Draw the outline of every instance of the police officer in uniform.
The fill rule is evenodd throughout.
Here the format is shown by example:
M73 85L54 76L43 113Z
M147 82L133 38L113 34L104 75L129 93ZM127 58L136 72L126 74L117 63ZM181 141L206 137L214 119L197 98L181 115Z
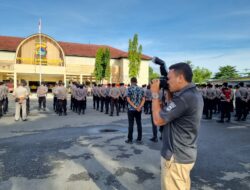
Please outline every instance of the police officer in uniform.
M97 108L96 107L97 100L96 99L97 96L96 91L97 86L95 83L94 86L92 88L93 102L93 109Z
M3 115L3 107L4 93L4 88L3 84L5 83L1 82L0 83L0 119Z
M87 104L87 98L88 90L84 84L83 86L83 113L84 115L86 110Z
M250 84L248 84L247 87L248 96L247 97L247 114L249 114L250 110Z
M111 85L112 84L108 83L105 93L106 97L105 98L105 114L108 114L109 112L110 101L111 97L110 96Z
M99 83L96 90L97 97L96 95L96 110L99 110L99 106L101 97L100 92L101 85Z
M117 88L115 83L113 83L112 86L112 88L111 88L109 96L111 97L111 111L110 116L113 116L114 108L115 105L116 109L117 116L119 116L119 107L118 102L119 104L118 100L119 101L120 92L118 88Z
M248 92L246 88L244 87L244 83L242 82L239 83L240 88L239 89L240 101L239 108L240 106L239 110L239 114L237 120L238 121L243 120L241 121L245 121L247 116L247 102Z
M228 88L228 83L224 82L226 83L223 83L221 98L221 119L218 121L216 122L223 123L224 123L224 119L226 115L227 119L227 122L230 122L231 117L230 110L231 112L230 108L230 104L231 94L232 92L230 88Z
M220 113L221 109L221 100L220 102L221 97L221 93L222 93L219 85L217 83L215 86L216 97L215 100L215 113Z
M6 87L6 83L3 83L4 94L3 105L3 112L5 115L7 111L8 113L8 96L9 90L7 86Z
M209 84L207 85L206 96L207 106L206 115L206 119L212 119L213 110L215 102L213 101L215 101L216 93L214 89L213 89L211 84Z
M52 89L52 93L54 97L53 98L53 109L56 113L57 111L57 102L58 104L57 99L57 95L56 97L58 85L56 82L55 85Z
M207 91L206 86L204 83L202 86L201 84L201 91L200 91L202 95L204 104L203 110L203 114L205 114L206 115L208 110L207 105L207 104L206 89Z
M122 108L122 112L126 111L125 110L126 98L126 86L125 88L124 83L120 83L120 89L119 87L120 92L119 103L119 112L121 112L121 108Z
M249 114L250 108L250 84L248 84L247 87L247 114Z
M100 92L101 98L101 108L100 112L103 112L104 104L105 106L106 92L106 88L102 83L102 85L99 92Z
M43 104L43 111L45 111L46 107L46 98L48 90L47 86L46 88L44 81L43 83L42 81L41 86L38 87L37 92L39 107L39 111L41 108Z
M23 80L23 82L25 86L24 86L27 90L28 94L26 98L26 110L27 116L30 112L30 97L29 99L30 92L30 88L25 80Z
M235 85L235 109L236 113L235 116L237 121L240 111L239 109L240 109L241 96L239 92L239 85Z
M15 115L15 121L18 121L20 118L20 114L22 108L22 119L23 121L27 121L26 106L26 100L28 95L28 91L27 90L24 86L25 86L25 82L23 81L21 81L21 84L15 89L13 94L15 98L15 103L16 101L15 106L16 106Z
M66 114L67 116L67 90L62 81L59 81L58 85L59 85L57 89L56 94L58 102L58 112L59 116L61 116L63 112L65 116Z
M83 85L79 85L77 89L76 90L75 94L75 98L77 102L77 111L80 116L81 112L85 113L83 111L83 106L84 92Z

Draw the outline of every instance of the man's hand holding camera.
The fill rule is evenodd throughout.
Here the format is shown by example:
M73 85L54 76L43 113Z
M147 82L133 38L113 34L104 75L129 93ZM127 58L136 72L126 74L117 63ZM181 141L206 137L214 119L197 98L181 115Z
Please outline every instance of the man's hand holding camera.
M160 83L159 79L153 79L151 82L151 92L154 93L159 93L160 89L160 87L159 89Z

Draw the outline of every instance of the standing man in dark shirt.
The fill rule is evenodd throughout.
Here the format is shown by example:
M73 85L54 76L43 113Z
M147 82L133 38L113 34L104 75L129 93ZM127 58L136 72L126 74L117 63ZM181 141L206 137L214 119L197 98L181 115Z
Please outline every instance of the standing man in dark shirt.
M131 80L131 87L128 88L127 92L128 112L129 127L128 130L128 139L124 142L131 144L132 144L133 140L133 131L134 119L136 120L137 126L137 130L138 134L136 142L139 143L143 142L142 141L142 129L141 118L142 108L144 104L145 100L144 94L144 90L137 86L137 79L134 77L132 77Z
M176 190L182 189L189 190L191 185L190 176L190 172L194 165L197 153L197 148L196 144L204 103L201 95L197 90L194 84L191 83L193 74L189 65L185 63L177 63L169 67L168 79L169 89L173 96L169 103L161 109L159 97L159 80L157 79L153 80L151 85L153 118L156 125L160 126L164 125L162 137L163 143L161 153L161 184L162 190Z

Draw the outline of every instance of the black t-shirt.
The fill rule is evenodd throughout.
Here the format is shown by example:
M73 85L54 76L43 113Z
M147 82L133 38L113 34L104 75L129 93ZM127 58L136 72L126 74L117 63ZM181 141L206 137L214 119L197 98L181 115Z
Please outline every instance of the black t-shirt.
M196 160L197 150L196 142L200 125L200 121L202 116L203 106L204 105L202 96L197 90L194 84L190 84L184 88L180 91L175 93L174 94L172 101L161 110L160 115L167 123L163 128L163 132L162 137L163 143L162 147L161 154L166 160L170 160L171 156L173 155L176 161L176 162L185 164L186 163L191 163Z

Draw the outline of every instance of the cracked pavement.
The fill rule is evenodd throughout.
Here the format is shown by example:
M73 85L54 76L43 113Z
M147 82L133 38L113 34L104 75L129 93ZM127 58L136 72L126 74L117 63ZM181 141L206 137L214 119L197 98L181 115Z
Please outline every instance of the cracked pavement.
M13 105L10 105L10 114L0 119L0 190L24 190L28 189L41 190L45 189L66 190L96 190L100 189L139 190L145 190L160 189L160 155L161 141L154 143L148 140L152 136L151 127L151 121L149 115L143 115L143 144L126 144L128 122L126 112L118 116L110 117L92 109L92 101L89 97L85 116L68 111L68 116L58 117L51 109L51 99L47 100L48 109L44 112L37 112L37 99L31 99L31 114L26 122L14 122L13 111ZM192 181L192 189L202 189L206 190L215 189L250 189L250 121L239 123L235 122L220 124L214 120L210 121L202 120L200 134L198 141L198 158L195 166L191 173ZM134 138L136 138L137 132L135 127Z

